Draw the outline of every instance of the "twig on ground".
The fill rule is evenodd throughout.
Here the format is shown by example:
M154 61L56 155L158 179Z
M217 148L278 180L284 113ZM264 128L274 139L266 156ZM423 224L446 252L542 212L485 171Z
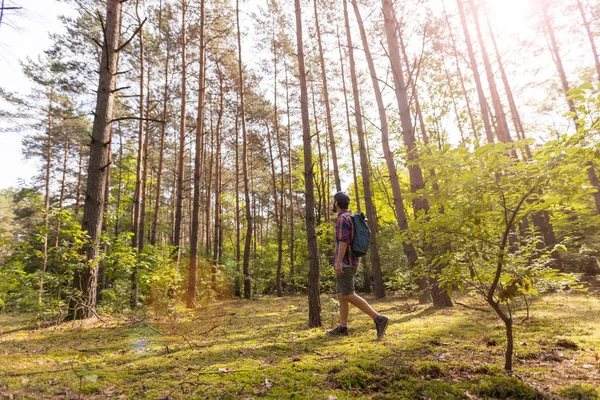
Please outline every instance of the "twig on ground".
M6 377L10 377L25 376L43 374L50 373L63 372L68 371L71 369L69 368L65 368L63 369L44 371L35 371L31 372L15 373L8 372L7 374L1 375L0 376Z
M456 302L454 303L462 306L466 308L475 310L484 312L488 313L486 312L490 311L482 308L470 306L460 302Z

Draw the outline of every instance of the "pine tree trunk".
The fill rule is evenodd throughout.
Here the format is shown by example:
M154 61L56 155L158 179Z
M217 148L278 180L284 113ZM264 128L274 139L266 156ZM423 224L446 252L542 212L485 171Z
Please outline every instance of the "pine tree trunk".
M44 199L44 232L42 244L42 255L41 272L45 274L47 267L47 262L49 221L50 201L50 177L52 157L53 133L53 100L54 94L52 91L49 96L48 119L47 133L46 150L45 190ZM41 276L39 286L38 302L41 306L43 302L44 282L43 275Z
M236 236L236 267L235 290L236 297L241 297L241 284L240 280L241 274L240 268L241 254L241 244L240 246L241 238L240 213L240 207L239 178L240 174L239 163L239 127L238 123L239 117L236 111L235 122L235 130L236 134L235 145L235 214Z
M288 163L288 174L289 196L289 213L290 235L289 249L290 255L290 284L292 293L295 293L295 254L294 250L295 244L294 207L293 200L293 173L292 154L291 131L290 104L289 92L288 69L287 63L285 63L285 78L286 100L287 128Z
M74 212L74 216L77 217L79 213L80 206L81 192L82 171L83 169L83 145L80 141L78 151L79 156L78 169L75 198Z
M183 203L184 195L184 177L186 122L186 100L187 86L186 88L187 72L186 39L186 0L182 0L182 20L181 37L182 47L181 62L182 66L181 77L181 105L180 120L179 143L177 170L177 180L175 214L173 244L175 247L175 255L178 263L181 257L182 237Z
M62 170L62 177L61 179L59 201L58 207L59 211L62 211L65 192L66 182L66 176L67 168L68 156L70 145L70 141L68 136L66 135L64 143L63 163ZM58 219L56 231L55 248L58 248L59 244L60 231L61 227L61 223L60 219Z
M242 163L244 187L245 198L246 220L247 224L246 229L246 236L245 240L243 264L244 284L244 298L251 299L251 283L249 269L251 250L253 227L253 220L252 211L250 207L251 204L248 171L248 150L244 96L245 89L243 75L243 70L240 27L239 18L239 0L236 0L236 13L237 31L238 53L238 64L239 82L240 104L243 146L242 155Z
M544 25L546 33L549 37L553 56L559 75L565 96L568 96L569 86L560 55L560 53L548 12L547 5L544 0L540 0L540 4ZM589 182L596 190L593 194L596 207L596 213L600 214L600 184L593 163L589 160L586 164ZM576 112L575 106L573 101L570 97L566 97L570 112L573 113L573 119L576 127L578 130L579 125L578 121L579 117Z
M97 269L99 250L99 240L102 227L106 168L108 164L110 149L109 141L113 118L114 92L116 83L118 59L118 51L120 40L121 16L122 3L118 0L107 0L107 5L105 23L105 33L103 42L101 61L99 68L99 83L97 93L97 98L90 150L90 157L88 168L86 192L82 229L88 232L89 240L84 246L83 251L87 260L85 267L75 272L74 279L74 288L79 291L70 301L68 319L84 319L94 316L96 305Z
M396 98L400 116L404 143L407 149L409 176L412 193L417 193L425 188L423 174L418 162L419 157L417 149L408 98L407 87L404 80L404 75L398 42L396 34L397 30L396 17L391 0L383 0L384 20L390 60L392 67ZM450 298L445 290L440 288L435 277L430 280L432 298L434 306L443 307L452 305ZM415 197L413 204L415 215L421 211L428 214L429 204L426 198ZM422 278L417 281L422 291L420 298L421 303L428 302L425 280ZM411 266L416 266L416 253L408 252L405 244L405 252ZM441 273L444 265L439 265L435 267L436 276ZM405 231L408 227L404 221L400 228ZM424 141L428 135L423 132Z
M595 42L593 33L591 29L590 23L586 17L584 9L581 0L576 0L578 9L580 12L581 17L589 39L594 59L595 63L596 71L598 76L600 80L600 60Z
M309 265L308 288L309 314L309 327L318 327L322 326L321 314L320 291L320 271L318 249L314 211L315 207L313 180L314 173L313 164L312 148L308 107L308 95L304 55L304 47L302 24L302 16L300 0L295 0L296 33L299 76L301 96L300 96L304 154L304 170L306 215L305 219L308 245L308 261Z
M488 143L494 143L494 138L486 106L487 102L484 94L476 59L475 58L474 52L470 36L462 2L464 0L457 0L458 7L468 52L469 58L475 81L479 100L482 119Z
M275 138L277 142L278 150L279 166L281 170L280 194L277 193L277 180L274 166L275 162L270 148L271 155L273 182L273 189L275 205L275 212L277 228L277 247L276 288L278 298L283 295L282 290L282 274L283 252L283 230L284 208L284 195L285 189L281 137L279 124L278 105L278 54L278 50L275 44L275 30L273 27L273 52L274 78L273 82L274 90L273 96L274 112L273 123Z
M221 70L217 67L217 73L219 81L219 109L215 133L216 137L215 170L215 207L214 232L213 255L212 278L212 289L216 292L216 277L221 255L221 239L222 225L221 221L222 217L221 201L222 191L221 140L221 132L222 118L224 110L224 87L223 83L224 79Z
M199 79L198 102L195 148L194 177L193 204L190 241L190 255L188 275L188 283L186 299L186 305L189 309L195 307L196 302L198 259L198 244L200 201L201 169L201 156L203 144L204 130L205 106L205 76L206 70L205 63L206 59L205 52L205 0L200 0L200 24L199 28L200 32L199 53Z
M167 122L167 110L169 98L168 94L169 90L168 82L169 76L170 52L170 38L165 38L166 42L166 53L165 62L162 107L162 118L160 138L159 151L158 170L157 168L156 194L152 224L150 242L152 245L156 245L158 225L162 195L162 179L164 158L165 142ZM162 7L161 9L160 16L162 21Z
M355 198L356 208L357 212L361 212L360 193L359 191L354 152L354 148L352 132L350 120L349 106L345 78L344 66L340 36L338 27L337 32L338 47L340 58L340 65L341 71L342 87L344 98L345 109L346 117L346 121L349 139L349 143L353 176L353 182L355 193Z
M115 238L117 238L120 232L120 220L121 200L122 182L123 160L123 140L121 131L117 127L117 131L119 134L119 162L118 167L119 169L118 176L117 195L115 209L116 209L115 226Z
M325 204L325 193L327 190L325 186L325 174L323 160L323 156L320 135L319 126L316 108L316 103L313 82L311 79L311 85L310 85L313 109L313 113L317 146L317 151L319 166L319 183L315 182L318 196L318 201L317 206L318 212L316 220L316 224L319 225L322 219L327 220L326 211L329 208Z
M317 0L313 0L314 5L315 21L321 70L321 74L323 86L323 101L325 106L327 129L331 151L336 189L338 191L342 191L338 167L336 146L334 137L328 88L326 68L324 59L324 55L321 36L321 31L319 23L319 16L317 4Z
M503 108L500 99L490 61L481 31L477 9L473 0L467 0L470 7L475 24L478 39L486 73L496 119L498 141L505 143L510 143L512 140Z
M350 70L353 94L357 132L358 136L360 160L363 183L363 189L369 228L371 230L370 253L371 266L374 274L381 271L377 240L378 223L375 208L372 197L371 178L368 162L367 151L365 143L365 133L363 128L362 115L362 110L359 99L359 92L352 40L351 35L346 1L344 1L344 16L350 63ZM386 296L382 286L380 287L375 286L375 296L379 298ZM381 279L380 275L376 280ZM357 18L359 17L357 12Z

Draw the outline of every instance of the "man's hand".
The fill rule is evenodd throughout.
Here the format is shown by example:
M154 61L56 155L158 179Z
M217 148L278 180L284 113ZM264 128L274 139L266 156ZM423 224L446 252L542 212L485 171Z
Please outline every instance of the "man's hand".
M341 276L344 274L341 262L336 262L334 266L336 275Z

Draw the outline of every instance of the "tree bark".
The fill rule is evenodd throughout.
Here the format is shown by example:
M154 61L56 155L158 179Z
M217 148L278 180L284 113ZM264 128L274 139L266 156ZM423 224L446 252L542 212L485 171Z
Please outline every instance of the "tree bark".
M243 143L242 156L242 163L244 187L245 198L246 220L247 224L244 251L243 267L244 281L244 298L251 299L251 283L249 269L251 250L253 227L253 218L252 211L250 207L251 204L248 171L248 144L246 126L244 95L245 89L244 85L241 43L241 38L239 18L239 0L236 0L236 17L237 27L238 61L239 85L242 134Z
M186 86L187 72L186 41L186 0L182 0L182 12L181 45L182 49L181 58L182 69L181 74L181 105L180 120L179 143L177 170L177 181L175 214L173 244L175 247L175 256L178 263L181 257L182 237L182 222L183 210L184 188L185 139L186 135L186 102L187 84Z
M300 0L295 0L296 34L300 88L301 94L300 98L304 152L304 170L306 215L305 219L308 245L308 258L309 266L308 289L309 313L309 327L317 327L322 326L321 314L320 291L320 271L314 211L315 207L313 180L314 175L311 137L308 107L308 92L307 88L304 56L302 22L302 16Z
M107 0L105 25L101 61L99 69L99 83L97 93L97 98L90 150L90 160L88 164L87 182L82 229L88 232L89 240L84 246L83 251L86 257L87 261L82 269L76 271L74 277L74 287L77 292L70 301L68 319L84 319L95 315L96 301L97 272L99 249L99 240L102 227L105 182L110 149L109 140L112 126L114 99L114 91L116 83L121 22L121 13L122 3L118 0Z
M587 18L582 4L580 0L576 0L578 9L580 12L581 17L590 43L595 63L596 71L598 76L600 80L600 60L595 42L593 33L591 29L590 23Z
M347 2L344 0L344 18L346 30L347 42L349 52L350 68L357 132L358 136L360 160L363 183L363 189L369 228L371 229L370 252L370 256L371 266L375 274L376 270L381 271L377 240L378 223L375 208L372 197L371 179L365 142L365 134L363 126L358 84L353 46L350 29L347 6ZM386 295L383 288L376 288L376 296L380 298Z
M317 4L317 0L313 0L314 5L315 23L316 28L320 62L322 82L323 86L323 101L325 106L326 114L327 131L328 133L331 151L334 174L336 188L337 192L342 190L338 167L336 146L335 141L332 122L328 88L326 68L324 59L324 55L321 36L321 31L319 21L319 16Z
M353 183L355 192L355 196L356 208L357 212L361 212L360 192L359 191L354 152L354 148L352 132L350 120L349 106L345 78L344 66L340 36L338 27L337 32L338 45L340 60L341 75L342 83L342 87L344 98L346 118L346 121L349 139L349 143L353 176Z
M195 307L196 302L198 260L198 245L200 198L201 172L202 164L201 156L203 144L204 131L205 105L205 75L206 71L205 62L206 58L205 53L205 0L200 0L200 15L199 72L198 106L197 115L197 119L195 147L194 178L193 204L190 243L190 255L188 275L188 283L186 299L186 305L189 309Z
M53 134L53 101L54 93L51 91L49 95L48 120L47 130L46 153L45 187L44 198L44 232L42 244L42 255L41 272L45 274L47 267L48 240L49 222L50 198L50 179L52 156ZM39 285L38 302L41 306L43 302L44 282L43 276L41 276Z
M215 170L215 207L214 232L213 255L212 278L212 289L216 292L216 278L221 256L220 250L222 225L222 207L221 203L222 189L222 177L221 154L221 134L222 118L224 110L224 86L223 84L224 78L219 68L217 68L217 73L219 81L219 109L215 133L216 137Z
M494 143L494 138L486 106L487 102L484 94L479 72L470 36L462 2L464 0L457 0L458 7L466 43L469 56L470 64L473 73L480 105L481 114L488 143Z
M295 234L294 217L293 174L292 153L291 130L290 103L289 91L288 70L287 62L285 65L285 78L286 100L287 126L288 163L288 174L289 196L289 213L290 235L289 251L290 253L290 273L291 291L295 292Z
M568 106L570 111L573 115L573 119L576 129L579 129L578 117L573 100L568 97L568 92L570 88L562 62L558 45L548 11L548 7L545 0L540 0L540 4L545 31L550 40L551 50L559 75ZM600 182L598 179L593 163L589 160L586 164L589 182L596 190L593 194L596 207L596 213L600 215Z

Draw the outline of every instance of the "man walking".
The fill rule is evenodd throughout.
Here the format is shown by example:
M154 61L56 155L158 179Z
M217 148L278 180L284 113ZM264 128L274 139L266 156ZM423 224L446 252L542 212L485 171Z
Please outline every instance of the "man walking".
M348 335L348 324L349 304L353 304L365 313L371 316L374 320L377 332L377 339L380 339L384 334L389 322L388 318L379 314L361 297L355 293L354 280L359 264L359 258L352 253L351 246L355 230L353 224L352 212L348 209L350 202L350 196L345 192L339 192L334 195L333 211L338 214L335 231L336 235L335 242L335 251L334 262L336 285L336 292L339 300L340 312L340 321L338 326L334 329L327 332L328 334L346 336Z

